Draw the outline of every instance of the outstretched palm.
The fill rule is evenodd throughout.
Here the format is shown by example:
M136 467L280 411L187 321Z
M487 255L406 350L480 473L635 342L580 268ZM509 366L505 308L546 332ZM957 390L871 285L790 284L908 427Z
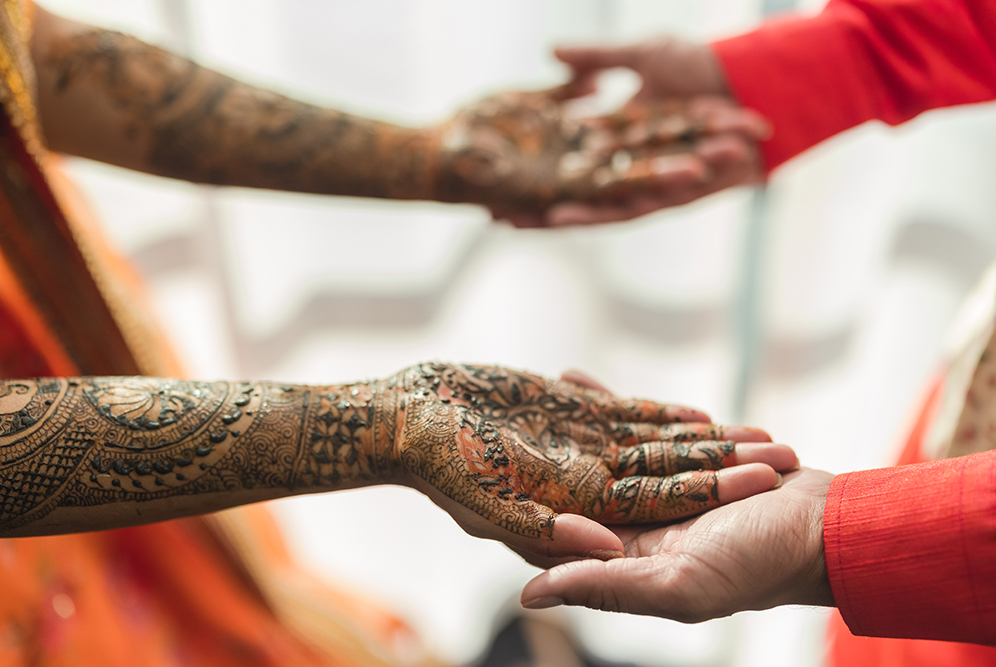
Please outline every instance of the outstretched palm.
M626 557L603 563L589 561L563 565L532 580L522 592L526 606L541 607L563 602L607 610L660 616L690 623L748 610L764 609L784 604L834 605L823 558L822 513L832 475L818 470L804 469L786 475L784 485L776 491L760 494L683 522L663 527L621 527L615 530L625 545Z

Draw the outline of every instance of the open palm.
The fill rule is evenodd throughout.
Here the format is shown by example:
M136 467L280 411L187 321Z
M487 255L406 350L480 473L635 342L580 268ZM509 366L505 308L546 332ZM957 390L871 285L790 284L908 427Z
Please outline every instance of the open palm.
M626 557L607 562L585 561L560 565L534 578L522 591L524 605L536 608L566 603L607 610L665 617L685 622L697 622L746 610L764 609L784 604L834 605L823 558L822 513L832 475L822 471L804 469L787 474L782 488L726 505L690 520L664 527L621 527L615 530L625 545Z

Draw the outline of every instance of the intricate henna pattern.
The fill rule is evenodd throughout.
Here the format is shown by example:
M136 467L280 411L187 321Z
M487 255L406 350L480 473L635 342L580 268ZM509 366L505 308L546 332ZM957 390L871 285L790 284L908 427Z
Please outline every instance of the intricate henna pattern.
M292 490L324 485L341 486L378 478L378 470L391 465L368 450L373 444L371 390L365 385L314 388L257 383L193 382L138 377L7 381L0 386L0 530L12 530L38 521L57 508L96 506L124 502L166 502L174 496L216 493L231 494L226 506L252 501L254 491ZM151 520L171 517L168 505L160 517L153 509Z
M423 364L405 370L378 388L378 396L401 395L400 427L393 443L402 467L458 502L514 533L530 536L549 535L557 512L579 513L604 522L640 522L670 520L696 513L718 503L715 469L735 463L734 443L719 441L723 430L711 424L678 424L689 411L646 401L625 400L522 372L493 367Z
M596 202L623 198L654 185L659 156L692 151L697 140L709 131L709 125L686 100L671 100L650 106L630 107L613 115L599 118L575 119L567 113L563 101L572 93L567 86L541 91L499 93L463 109L444 127L441 167L439 171L439 197L445 201L473 201L504 209L542 211L557 202L567 200Z
M283 386L266 383L194 382L140 377L18 380L0 382L0 532L96 529L156 520L283 495L387 482L411 483L410 474L496 524L518 535L550 536L557 512L579 513L606 522L662 521L689 515L717 504L715 469L735 463L734 443L721 441L722 429L709 423L685 423L693 413L682 408L614 397L567 383L496 367L432 363L414 366L389 379L373 383L321 387ZM215 499L210 506L183 504L178 500L201 495ZM124 517L107 506L124 506L135 513Z
M162 175L211 184L236 185L322 193L407 199L428 198L432 190L435 132L413 130L295 101L279 94L252 87L129 36L95 28L66 39L48 56L46 65L55 69L57 95L75 86L87 86L103 95L121 115L122 133L147 145L147 169Z

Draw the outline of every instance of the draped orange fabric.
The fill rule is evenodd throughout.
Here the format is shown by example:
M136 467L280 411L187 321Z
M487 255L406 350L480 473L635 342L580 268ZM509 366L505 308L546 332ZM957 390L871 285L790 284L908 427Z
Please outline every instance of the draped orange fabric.
M283 547L276 526L265 511L256 506L204 518L186 519L120 530L51 537L0 540L0 665L163 667L170 665L388 667L401 647L408 648L407 663L425 662L414 636L402 622L361 597L317 581L297 569ZM124 260L114 254L86 215L78 195L60 175L39 142L34 120L30 65L26 59L31 7L16 0L0 0L0 205L0 377L144 373L176 376L180 371L141 305L141 288Z

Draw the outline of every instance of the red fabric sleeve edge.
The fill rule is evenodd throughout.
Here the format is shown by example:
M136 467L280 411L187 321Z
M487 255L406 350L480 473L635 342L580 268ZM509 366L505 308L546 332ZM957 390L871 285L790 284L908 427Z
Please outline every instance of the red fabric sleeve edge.
M840 575L840 507L848 480L849 474L843 474L835 476L829 489L824 509L824 522L823 526L824 546L824 555L828 578L836 605L843 615L845 609L849 610L847 591L844 581Z

